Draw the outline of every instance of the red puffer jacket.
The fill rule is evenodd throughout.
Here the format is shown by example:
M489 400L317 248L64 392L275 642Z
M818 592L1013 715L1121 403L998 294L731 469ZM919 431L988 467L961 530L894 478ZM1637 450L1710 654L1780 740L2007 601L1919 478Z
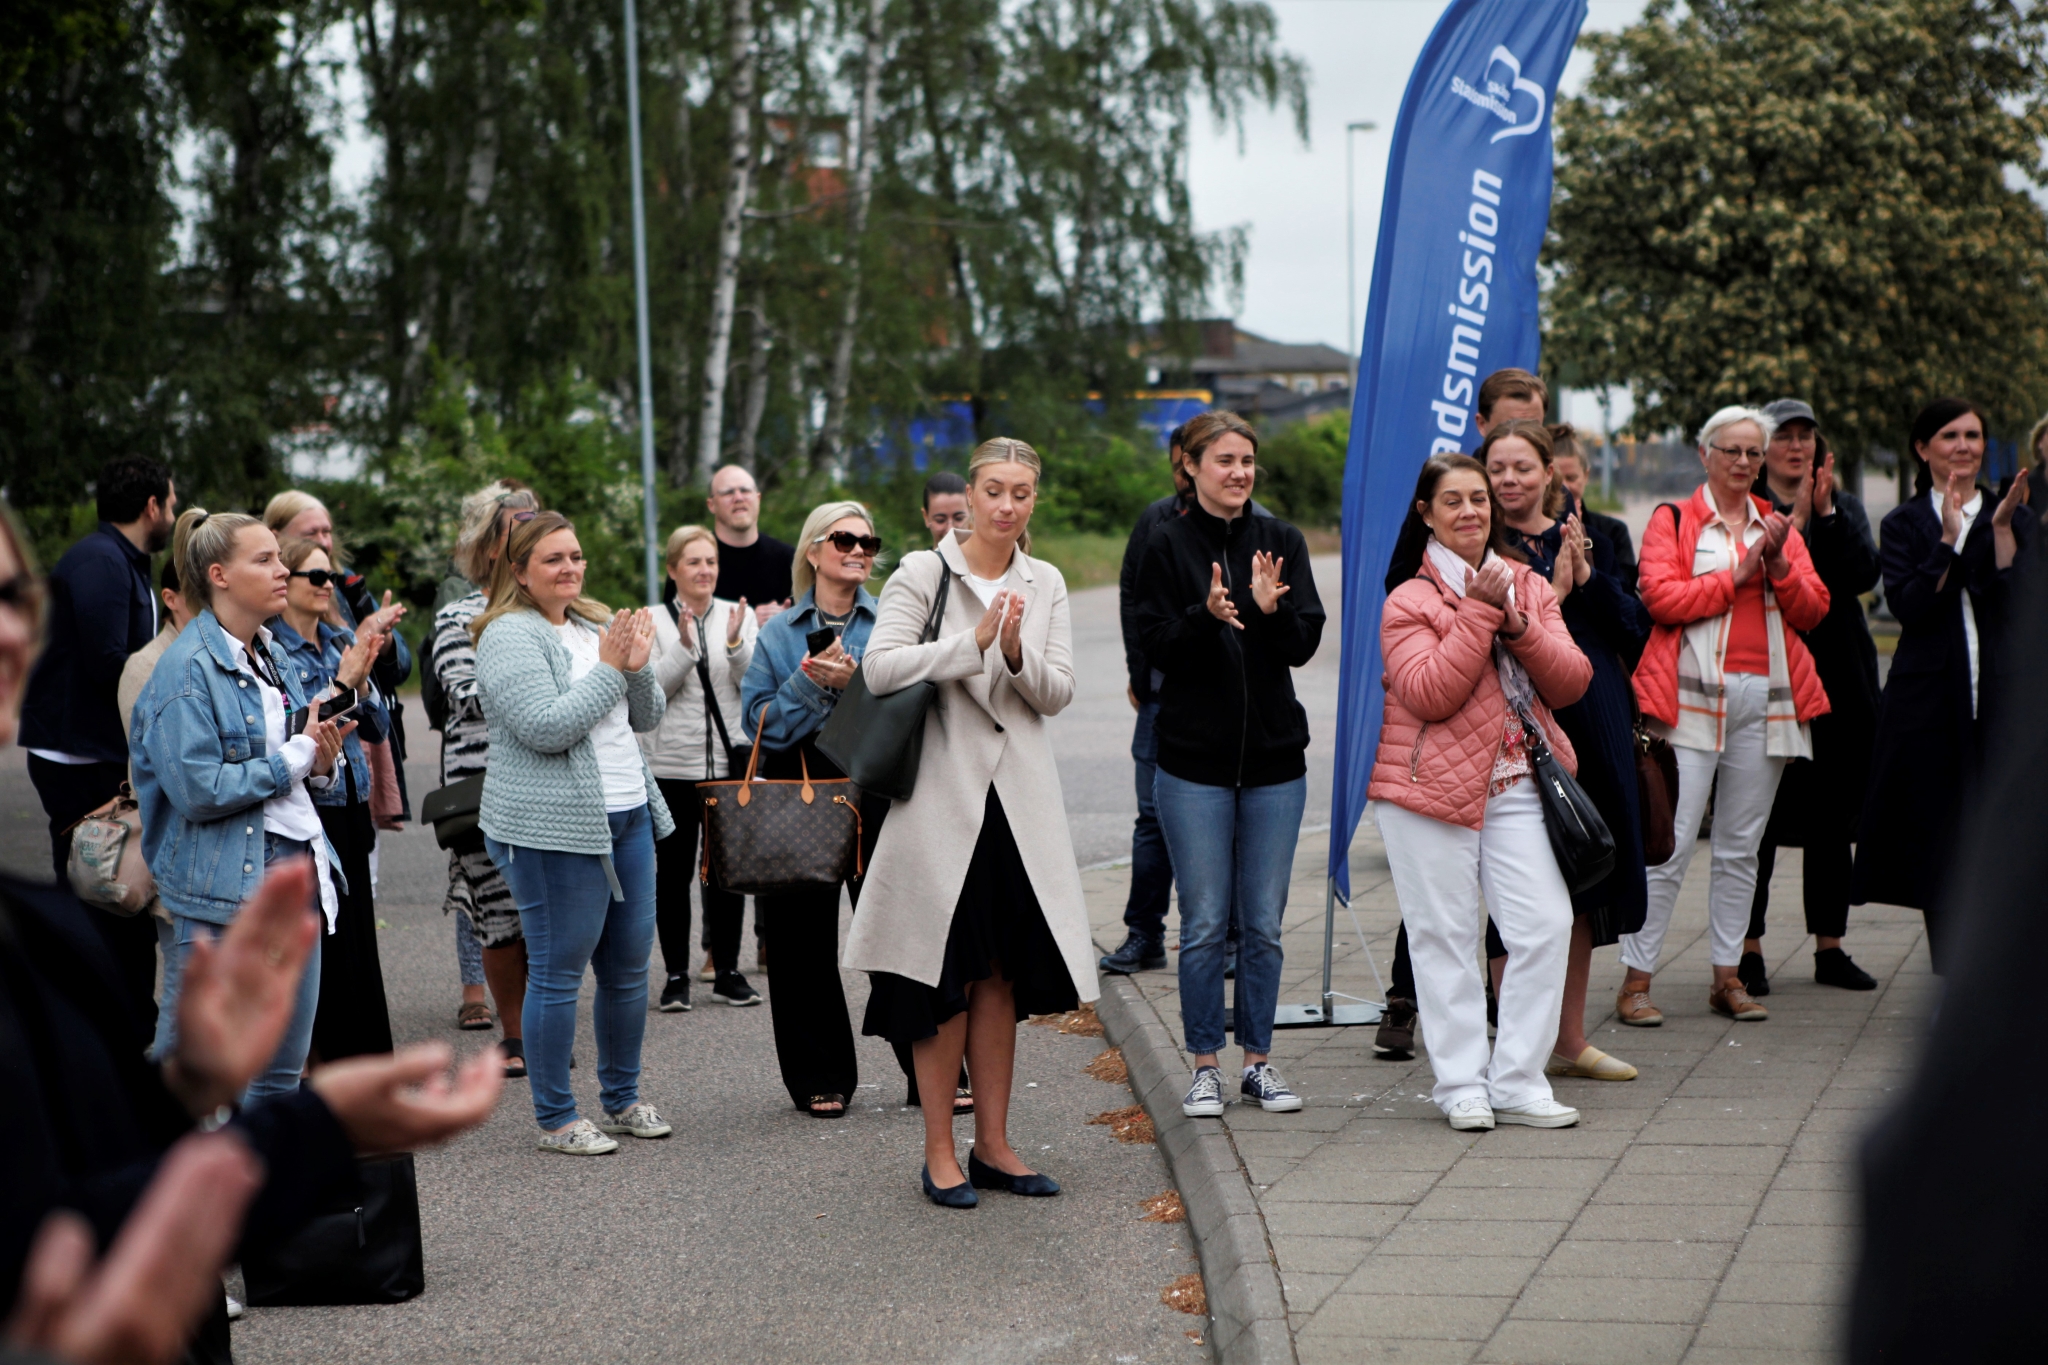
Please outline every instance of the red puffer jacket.
M1694 556L1701 532L1717 515L1704 486L1678 505L1676 520L1662 505L1654 511L1644 535L1638 589L1656 625L1632 679L1642 713L1671 727L1678 724L1678 661L1687 625L1732 611L1735 592L1732 569L1694 576ZM1796 632L1814 629L1827 615L1831 596L1815 570L1800 533L1790 532L1784 550L1790 567L1785 580L1771 580L1770 587L1785 625L1784 645L1796 716L1802 723L1829 712L1830 703L1807 648ZM1772 509L1760 496L1754 499L1763 515Z
M1477 599L1453 594L1425 559L1421 573L1389 594L1381 625L1386 694L1383 724L1367 798L1384 800L1435 819L1473 829L1481 829L1495 760L1501 748L1509 711L1490 649L1505 613ZM1534 715L1554 753L1569 772L1577 773L1575 752L1549 709L1578 701L1591 678L1592 666L1569 635L1550 584L1526 565L1512 563L1517 603L1528 625L1508 646L1527 671L1537 693Z

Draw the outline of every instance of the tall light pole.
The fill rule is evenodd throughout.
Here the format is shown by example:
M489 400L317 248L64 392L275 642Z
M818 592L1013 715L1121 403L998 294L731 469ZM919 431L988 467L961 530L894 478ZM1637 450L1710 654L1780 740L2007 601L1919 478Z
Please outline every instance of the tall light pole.
M1356 348L1360 340L1356 316L1355 281L1355 211L1353 133L1376 131L1377 123L1370 121L1356 121L1346 125L1347 251L1347 353L1351 355L1355 366L1358 358Z
M645 570L646 600L650 606L659 601L656 486L651 389L648 282L637 61L637 21L635 0L623 0L628 118L638 375L639 425L644 503Z

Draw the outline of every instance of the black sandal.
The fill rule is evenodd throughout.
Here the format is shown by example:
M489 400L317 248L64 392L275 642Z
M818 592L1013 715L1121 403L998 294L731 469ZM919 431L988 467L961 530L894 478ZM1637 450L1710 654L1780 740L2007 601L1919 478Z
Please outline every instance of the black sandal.
M975 1113L974 1096L970 1087L960 1087L956 1089L953 1104L953 1111L956 1116L965 1116Z
M506 1079L516 1079L525 1078L528 1074L523 1051L523 1038L506 1038L501 1040L498 1045L505 1059L504 1075Z
M836 1119L843 1118L847 1112L845 1096L836 1092L811 1096L806 1111L811 1117L821 1119ZM837 1104L841 1107L835 1109L821 1109L819 1105Z

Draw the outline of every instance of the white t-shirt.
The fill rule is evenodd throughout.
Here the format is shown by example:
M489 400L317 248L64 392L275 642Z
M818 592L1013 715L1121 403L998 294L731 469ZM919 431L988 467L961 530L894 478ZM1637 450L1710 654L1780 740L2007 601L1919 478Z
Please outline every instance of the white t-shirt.
M328 933L334 933L338 917L338 897L324 853L326 835L306 785L318 754L313 739L303 734L285 738L290 709L285 695L269 684L244 652L238 663L247 687L238 689L263 707L267 752L282 755L293 778L289 786L264 802L263 819L265 831L312 845L317 872L316 881ZM258 648L267 645L269 632L259 628Z
M1972 595L1966 587L1963 592L1963 620L1966 639L1973 718L1977 715L1980 666L1979 636ZM1960 509L1962 527L1954 549L1956 554L1960 556L1983 505L1983 494L1979 490ZM1935 490L1930 493L1933 508L1939 520L1943 512L1946 497L1941 491Z
M964 577L970 588L986 607L992 603L994 597L999 591L1003 591L1007 575L994 579L985 579L970 573Z
M641 753L630 726L627 701L622 698L591 730L589 736L596 755L608 813L632 810L648 803ZM579 681L599 664L598 635L580 618L572 616L556 629L572 660L571 681Z

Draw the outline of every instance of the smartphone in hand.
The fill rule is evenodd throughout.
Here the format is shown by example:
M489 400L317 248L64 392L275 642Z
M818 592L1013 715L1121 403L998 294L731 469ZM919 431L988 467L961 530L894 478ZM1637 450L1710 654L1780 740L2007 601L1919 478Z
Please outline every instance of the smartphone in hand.
M838 634L829 626L822 626L806 635L807 654L814 657L824 652L838 638Z

